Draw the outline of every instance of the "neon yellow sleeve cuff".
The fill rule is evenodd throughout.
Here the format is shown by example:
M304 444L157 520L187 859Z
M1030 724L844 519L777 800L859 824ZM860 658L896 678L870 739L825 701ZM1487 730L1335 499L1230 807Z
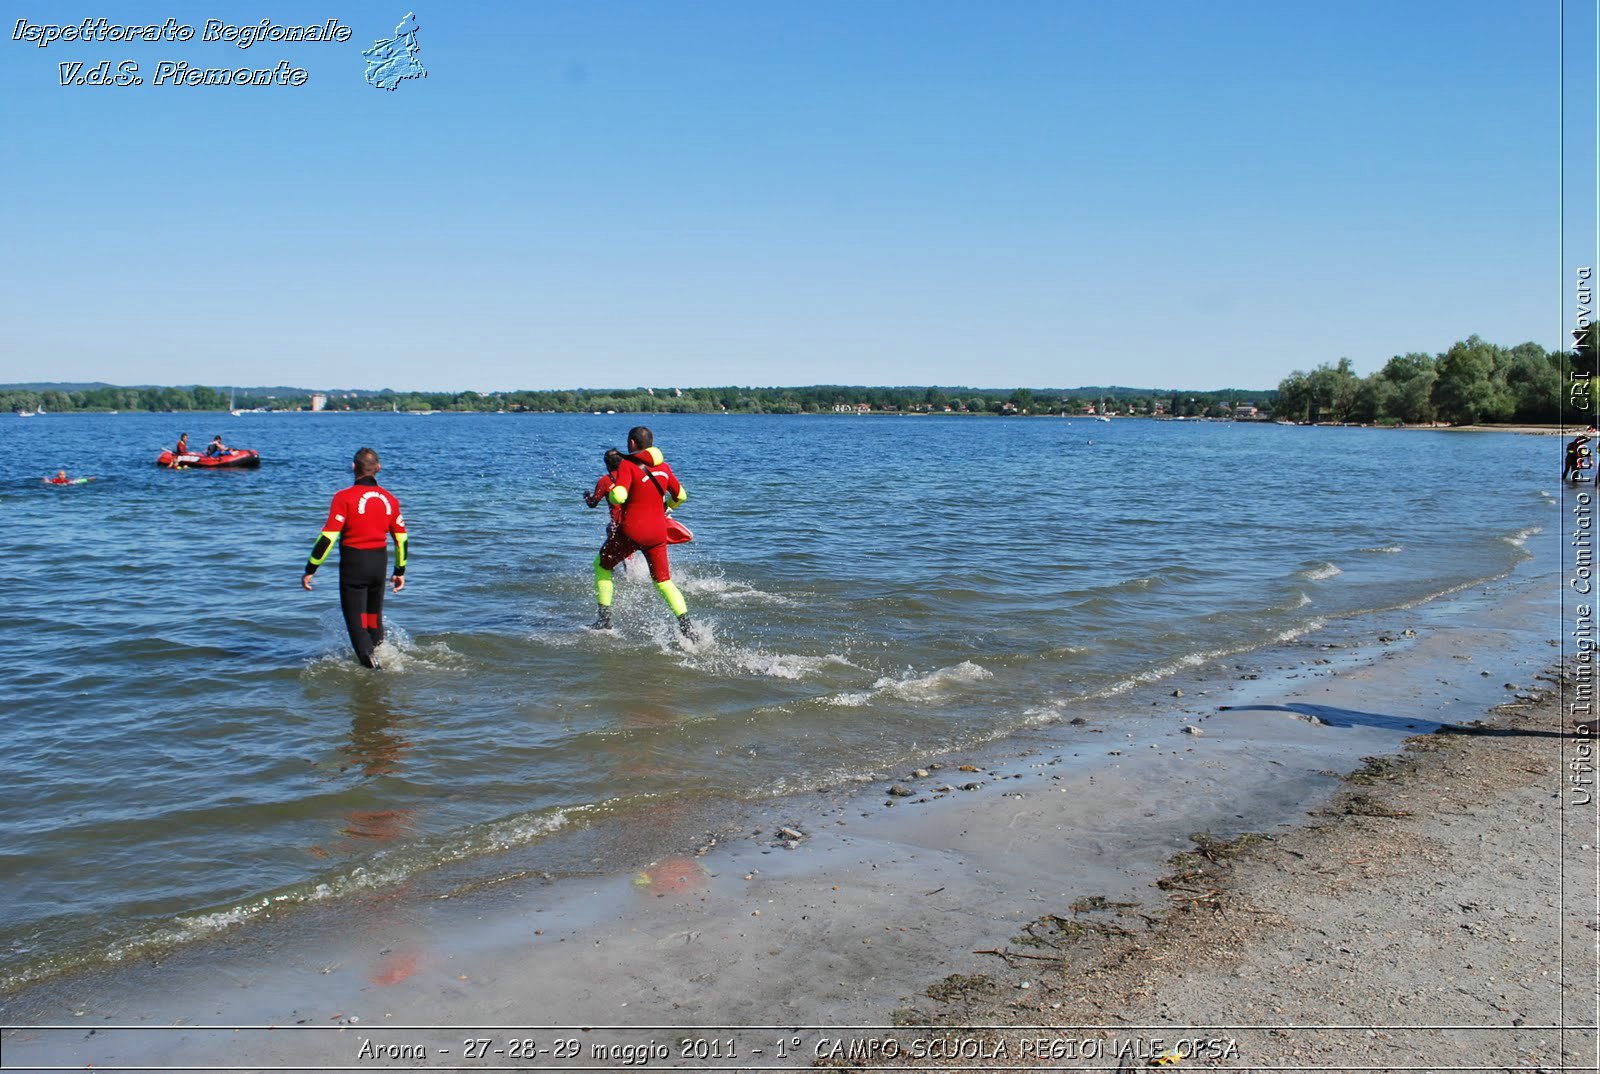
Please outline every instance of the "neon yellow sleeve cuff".
M325 561L331 550L340 538L341 530L321 531L307 562L313 566L320 567Z

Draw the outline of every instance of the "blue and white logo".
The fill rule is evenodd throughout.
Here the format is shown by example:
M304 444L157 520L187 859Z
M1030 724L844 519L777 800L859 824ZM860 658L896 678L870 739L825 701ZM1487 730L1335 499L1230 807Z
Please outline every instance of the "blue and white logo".
M362 53L368 62L365 78L368 83L376 88L394 91L404 79L427 77L427 72L417 57L420 47L417 42L418 24L414 13L408 13L397 26L394 38L377 40L373 46Z

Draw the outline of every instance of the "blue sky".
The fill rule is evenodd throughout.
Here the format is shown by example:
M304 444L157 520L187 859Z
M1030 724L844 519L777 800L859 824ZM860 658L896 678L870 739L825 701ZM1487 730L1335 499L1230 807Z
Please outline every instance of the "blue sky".
M1348 355L1366 373L1397 352L1440 349L1472 332L1498 342L1561 343L1564 286L1557 260L1558 2L1112 4L960 0L536 2L415 7L427 77L386 93L364 84L362 50L390 32L412 3L70 4L6 2L0 81L8 210L0 270L0 379L425 388L827 383L1017 385L1273 386L1289 370ZM32 44L10 40L15 21L203 22L230 12L232 20L306 24L337 18L355 30L349 44ZM147 81L163 58L205 66L269 67L284 59L310 72L304 87L60 87L59 61L136 60Z

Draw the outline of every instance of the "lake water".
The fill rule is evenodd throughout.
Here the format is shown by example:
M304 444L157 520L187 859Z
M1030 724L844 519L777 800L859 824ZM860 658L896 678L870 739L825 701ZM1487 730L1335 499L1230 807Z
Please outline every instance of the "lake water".
M641 565L619 578L615 637L592 633L591 563L605 520L579 500L635 418L625 415L276 414L0 417L0 651L5 652L0 731L0 985L178 944L284 904L328 901L416 883L444 869L492 875L509 853L535 845L556 864L572 831L608 821L650 822L677 803L771 796L849 781L939 750L991 740L1203 662L1281 642L1330 621L1408 605L1504 573L1558 537L1559 439L1189 422L974 418L659 416L649 422L692 498L680 514L698 540L672 550L674 574L709 637L686 649ZM309 594L297 588L302 565L355 449L365 444L383 453L383 483L401 498L413 541L407 589L385 604L394 648L377 674L355 665L338 615L334 564ZM263 455L256 472L163 471L153 459L184 430L199 444L215 433ZM60 466L98 481L62 489L38 481Z

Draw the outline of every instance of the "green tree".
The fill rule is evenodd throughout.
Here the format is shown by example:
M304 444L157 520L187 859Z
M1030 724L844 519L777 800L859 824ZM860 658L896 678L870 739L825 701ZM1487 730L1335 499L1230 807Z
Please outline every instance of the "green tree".
M1279 382L1277 406L1275 412L1280 419L1292 421L1308 421L1311 410L1311 392L1309 378L1304 372L1296 370Z
M1344 422L1348 420L1354 407L1359 383L1349 359L1341 357L1335 365L1324 363L1315 368L1307 378L1312 420L1323 421Z
M1535 343L1527 342L1506 350L1502 370L1502 378L1510 399L1513 420L1529 422L1554 422L1559 420L1562 382L1560 360Z
M1433 388L1437 377L1436 362L1433 356L1425 353L1413 352L1391 358L1376 376L1389 385L1389 390L1383 394L1385 415L1409 424L1432 423L1436 413L1432 399Z
M1456 343L1437 361L1438 378L1432 392L1433 402L1442 418L1456 424L1472 424L1480 421L1495 420L1508 416L1510 409L1509 395L1495 381L1496 349L1474 334L1468 340Z
M1361 380L1358 384L1349 417L1354 421L1366 424L1379 422L1391 416L1394 385L1377 373Z

